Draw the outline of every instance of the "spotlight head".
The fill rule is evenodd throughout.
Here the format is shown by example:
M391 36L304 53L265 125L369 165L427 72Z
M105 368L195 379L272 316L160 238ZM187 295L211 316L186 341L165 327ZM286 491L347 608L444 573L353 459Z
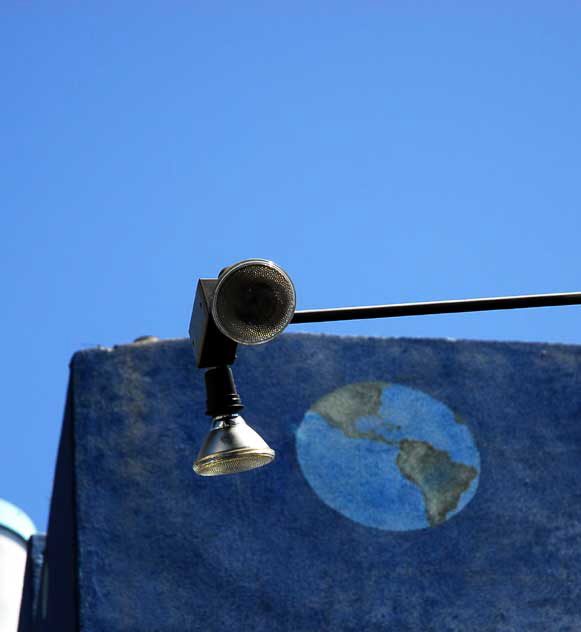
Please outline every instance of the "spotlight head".
M241 472L257 468L269 463L274 459L275 453L257 433L237 414L230 414L213 418L211 429L201 448L193 467L196 473L203 476L215 476Z
M193 468L196 473L203 476L214 476L235 473L257 468L269 463L274 459L275 453L259 435L244 420L238 413L243 407L235 386L230 367L223 366L208 370L205 376L207 392L207 414L213 417L211 428L199 452Z
M286 273L273 262L262 259L252 259L239 262L222 270L218 279L199 279L190 322L189 331L198 369L234 364L238 343L252 345L264 343L281 333L294 316L296 301L294 286Z
M225 269L220 273L212 302L212 313L216 326L226 336L239 344L254 345L265 343L280 334L290 322L294 314L296 305L296 293L291 279L281 268L271 261L260 259L249 259L237 263Z

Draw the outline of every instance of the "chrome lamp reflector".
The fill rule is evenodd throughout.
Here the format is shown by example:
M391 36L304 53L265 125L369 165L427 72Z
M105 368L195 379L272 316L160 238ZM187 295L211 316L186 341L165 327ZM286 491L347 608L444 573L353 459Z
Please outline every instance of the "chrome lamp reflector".
M275 452L267 444L258 433L248 426L242 417L236 413L217 417L213 419L211 429L201 448L193 467L196 473L203 476L214 476L240 472L258 468L271 462L275 456Z
M227 366L210 368L205 375L207 398L207 414L213 417L210 431L203 444L193 465L194 472L203 476L214 476L241 472L257 468L269 463L275 458L275 453L255 430L251 428L239 414L243 407L235 386L231 369Z

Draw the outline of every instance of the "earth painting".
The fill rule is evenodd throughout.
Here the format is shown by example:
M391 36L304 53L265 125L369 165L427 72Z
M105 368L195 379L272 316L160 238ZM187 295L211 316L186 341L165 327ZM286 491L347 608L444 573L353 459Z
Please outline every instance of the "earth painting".
M438 526L461 511L472 499L478 486L480 467L479 453L467 424L442 402L419 390L403 385L380 382L365 382L346 385L322 397L308 410L296 432L297 455L303 473L312 488L323 502L346 517L365 526L391 531L406 531Z

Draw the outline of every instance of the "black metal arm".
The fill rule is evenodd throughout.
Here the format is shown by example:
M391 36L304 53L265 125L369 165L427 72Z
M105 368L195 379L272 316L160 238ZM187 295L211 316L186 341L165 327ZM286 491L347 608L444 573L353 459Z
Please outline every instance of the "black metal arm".
M524 308L575 305L581 304L581 292L562 293L486 298L440 301L353 307L296 311L290 324L366 319L421 315L468 312Z

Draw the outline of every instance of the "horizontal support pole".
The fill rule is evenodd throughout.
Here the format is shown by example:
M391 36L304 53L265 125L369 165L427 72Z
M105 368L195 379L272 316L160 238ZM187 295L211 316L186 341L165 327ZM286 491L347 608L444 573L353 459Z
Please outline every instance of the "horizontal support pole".
M581 292L575 293L562 293L486 298L440 301L353 307L309 310L302 310L296 311L290 323L292 324L367 319L439 314L473 312L512 309L574 305L581 304Z

